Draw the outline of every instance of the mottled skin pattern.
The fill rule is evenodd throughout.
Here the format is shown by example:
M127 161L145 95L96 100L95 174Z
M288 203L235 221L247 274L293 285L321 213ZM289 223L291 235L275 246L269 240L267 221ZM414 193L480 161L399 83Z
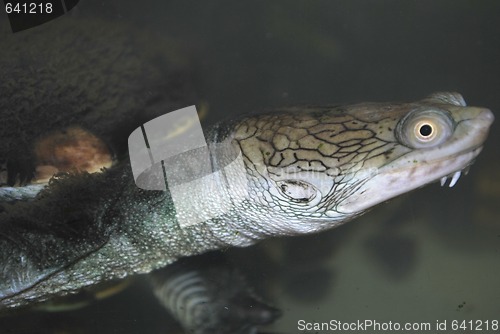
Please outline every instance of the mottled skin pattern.
M69 175L56 180L32 202L15 204L0 215L0 264L0 306L13 307L47 299L54 295L63 295L103 281L151 271L165 266L180 258L230 246L246 246L268 237L312 233L337 226L359 215L374 205L468 167L480 151L494 116L487 109L467 107L459 94L443 93L415 103L392 103L364 104L341 107L308 107L280 110L218 124L208 131L207 139L211 152L211 161L214 171L222 169L241 152L245 178L238 179L228 171L217 181L219 190L232 200L232 204L226 212L196 224L181 226L177 216L196 216L202 211L210 212L223 204L211 184L202 183L188 192L189 210L174 206L169 192L140 190L134 184L129 165L124 162L99 175ZM415 135L412 120L424 115L443 141L436 143L425 143L418 149L409 144ZM439 129L436 120L450 123ZM229 186L229 181L235 179L242 183Z
M311 217L319 217L358 189L361 184L347 182L358 171L384 165L411 150L398 144L393 131L400 115L395 104L389 108L397 110L392 115L385 110L383 118L363 117L363 108L367 111L379 109L379 106L366 104L350 107L332 107L291 109L283 110L282 113L247 119L238 126L235 132L235 137L245 155L247 163L254 165L249 169L268 174L271 179L278 181L285 170L287 174L299 173L306 174L316 173L316 177L325 176L332 181L323 193L324 200L317 204L314 212L294 212ZM307 200L292 202L286 201L279 203L285 207L292 205L300 208ZM349 109L356 110L356 114L350 114Z

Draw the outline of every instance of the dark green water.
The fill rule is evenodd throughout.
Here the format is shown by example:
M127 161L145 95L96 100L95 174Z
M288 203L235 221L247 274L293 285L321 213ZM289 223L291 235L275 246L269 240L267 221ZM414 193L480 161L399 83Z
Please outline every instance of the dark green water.
M186 61L193 75L199 99L209 104L208 122L265 107L301 104L324 104L368 101L417 100L432 92L449 90L460 92L469 104L489 107L497 116L500 108L500 2L496 1L215 1L82 1L73 12L75 20L97 18L126 25L158 40L173 40L179 47L173 51ZM285 315L268 329L281 333L299 333L298 321L327 322L333 319L345 322L369 319L385 322L430 323L435 328L436 321L447 321L448 329L439 333L451 333L452 320L500 320L500 155L500 126L498 121L493 125L486 147L467 177L463 177L453 189L442 188L435 184L378 207L367 215L338 229L318 235L284 240L272 240L253 248L236 250L230 253L241 265L249 280L269 301L283 310ZM57 314L33 313L0 320L0 333L176 333L178 329L158 305L146 287L139 282L122 294L78 311Z

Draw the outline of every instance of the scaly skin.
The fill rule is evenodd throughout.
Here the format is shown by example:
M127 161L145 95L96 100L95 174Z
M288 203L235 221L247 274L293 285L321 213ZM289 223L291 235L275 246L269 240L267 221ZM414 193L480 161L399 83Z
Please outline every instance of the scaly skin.
M467 107L459 94L441 93L415 103L372 103L338 107L305 107L279 110L218 124L211 129L207 138L214 172L220 171L215 191L212 183L200 181L186 188L181 205L175 205L169 192L141 190L134 184L129 165L123 163L101 174L69 175L52 181L49 187L34 201L7 207L0 217L0 306L14 307L73 292L83 287L107 280L150 271L163 267L180 258L230 246L246 246L269 237L312 233L337 226L354 218L380 202L435 181L468 167L479 153L494 117L488 109ZM430 112L434 128L442 142L414 142L413 119ZM235 169L224 169L239 156L245 178L238 178ZM181 218L185 221L192 217L194 224L180 224ZM437 130L435 118L444 124L443 129ZM201 222L199 217L210 217Z

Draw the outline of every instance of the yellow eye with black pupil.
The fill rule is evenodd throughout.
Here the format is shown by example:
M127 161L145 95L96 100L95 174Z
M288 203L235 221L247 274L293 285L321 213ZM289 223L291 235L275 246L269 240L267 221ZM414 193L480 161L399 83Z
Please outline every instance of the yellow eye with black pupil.
M438 131L440 130L439 124L437 124L428 119L423 119L425 120L419 120L415 123L414 128L414 135L416 139L422 142L427 142L432 141L434 137L438 135Z
M440 144L447 140L452 135L454 128L454 121L448 111L439 109L417 109L406 115L398 124L396 131L396 135L401 144L411 148L429 148Z

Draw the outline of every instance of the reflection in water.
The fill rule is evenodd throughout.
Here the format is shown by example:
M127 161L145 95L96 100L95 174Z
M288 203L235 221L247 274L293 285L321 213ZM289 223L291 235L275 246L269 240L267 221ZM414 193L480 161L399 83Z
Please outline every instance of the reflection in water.
M151 279L156 296L160 302L182 325L189 333L198 334L224 333L239 334L254 334L258 327L272 323L281 315L280 311L263 303L259 297L252 291L240 273L228 262L224 258L220 251L182 259L172 265L151 273Z

